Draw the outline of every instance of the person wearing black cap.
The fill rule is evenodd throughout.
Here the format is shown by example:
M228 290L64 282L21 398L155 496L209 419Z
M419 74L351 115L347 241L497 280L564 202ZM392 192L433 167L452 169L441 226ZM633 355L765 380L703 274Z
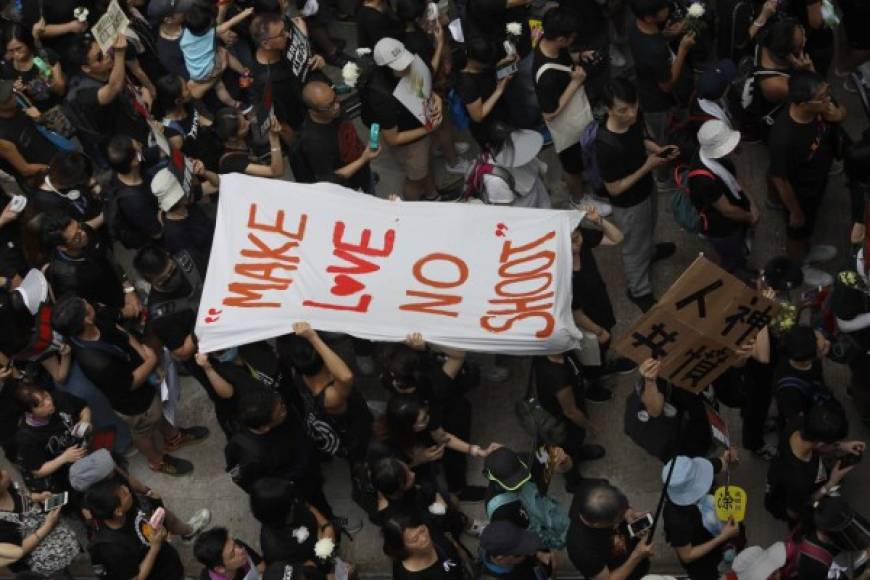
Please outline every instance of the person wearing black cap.
M729 110L729 106L726 100L731 84L735 77L737 72L734 62L729 59L723 59L706 69L695 81L695 97L690 104L689 113L689 121L697 131L706 120L717 119L726 123L732 128L735 127Z
M798 545L794 567L800 580L824 580L835 577L830 575L832 561L843 552L855 552L866 551L868 539L867 535L866 520L857 515L851 507L840 497L825 496L816 503L812 516L812 528ZM837 579L846 577L838 574Z
M585 578L593 580L638 580L646 574L650 567L649 560L653 554L653 545L641 538L631 538L628 533L627 524L645 515L630 509L627 499L620 490L605 481L601 480L585 487L575 495L571 507L571 526L568 531L567 548L569 559Z
M551 555L545 549L537 535L508 521L495 521L486 526L481 534L479 547L480 551L481 572L483 576L507 580L542 580L551 576L553 569Z
M784 338L784 349L785 357L780 362L774 374L774 394L779 414L780 428L786 427L795 417L805 412L816 402L834 399L834 395L826 385L823 374L822 357L826 356L830 348L830 342L819 332L808 327L798 326L789 331Z
M567 512L558 502L539 489L528 466L517 453L506 447L500 447L489 454L484 463L484 475L491 483L487 490L485 505L486 513L491 522L500 521L507 521L521 528L534 531L548 549L560 549L564 547L569 524Z
M854 468L854 464L845 466L843 459L839 459L829 471L823 460L823 455L837 451L845 455L863 453L866 446L862 441L845 441L848 431L848 421L841 406L833 402L813 406L798 422L783 433L778 455L769 465L767 476L767 486L764 503L767 510L776 518L787 521L791 528L800 523L808 516L812 503L827 495Z

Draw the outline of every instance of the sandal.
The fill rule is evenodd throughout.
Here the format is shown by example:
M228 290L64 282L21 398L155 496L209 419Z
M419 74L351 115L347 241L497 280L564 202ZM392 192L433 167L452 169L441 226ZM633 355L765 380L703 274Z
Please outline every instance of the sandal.
M149 468L153 471L176 477L187 475L193 471L193 464L187 461L168 455L164 455L162 461L157 465L151 464L149 461Z

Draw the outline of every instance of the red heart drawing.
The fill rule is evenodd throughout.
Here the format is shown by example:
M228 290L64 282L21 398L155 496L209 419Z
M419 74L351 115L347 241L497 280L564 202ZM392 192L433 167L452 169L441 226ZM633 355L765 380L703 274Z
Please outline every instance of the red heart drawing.
M339 296L348 296L356 293L364 289L365 285L353 278L344 274L340 274L334 277L334 284L330 291L333 294Z

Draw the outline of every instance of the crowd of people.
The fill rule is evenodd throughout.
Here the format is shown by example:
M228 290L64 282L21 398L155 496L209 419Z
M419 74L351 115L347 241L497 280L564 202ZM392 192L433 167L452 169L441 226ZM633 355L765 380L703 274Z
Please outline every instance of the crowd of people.
M832 96L832 82L868 100L862 65L870 60L870 5L861 0L573 0L361 0L358 6L313 0L0 0L3 50L0 74L0 444L11 469L0 471L0 563L21 578L68 578L77 559L104 579L181 580L186 571L174 542L191 543L202 579L348 579L366 571L341 558L340 541L367 526L378 527L395 579L466 580L482 577L527 580L552 578L560 550L586 579L659 579L651 536L658 526L689 578L750 580L866 577L870 525L839 493L866 448L860 436L850 435L846 404L870 427L870 298L866 262L865 198L870 192L870 132L854 136L842 127L850 112ZM531 453L471 438L476 417L468 391L509 380L510 368L496 351L484 366L415 332L399 343L374 343L294 323L292 334L203 354L194 327L213 240L222 173L339 184L366 195L537 208L552 208L543 149L554 148L570 206L585 213L571 237L571 308L576 327L595 337L593 358L574 350L531 358L527 398L516 409L535 436ZM638 365L609 351L618 318L594 248L618 246L633 318L657 303L650 269L676 252L657 222L663 194L679 226L701 238L720 267L782 305L781 313L739 352L739 361L699 394L675 387L659 376L663 361L651 358ZM203 508L184 522L155 490L130 475L129 463L143 461L165 487L197 471L177 450L222 437L227 476L245 493L260 530L259 546L248 546ZM609 402L608 417L623 417L627 439L662 462L660 506L632 506L631 491L588 476L587 464L604 456L588 406L613 400L616 375L633 376L624 412ZM769 547L749 546L743 522L719 516L713 490L740 458L716 436L715 418L721 405L740 409L743 451L768 464L764 507L783 538ZM822 268L836 257L836 248L811 242L826 201L829 177L845 170L851 201L850 221L839 226L854 251L834 275ZM220 432L195 424L163 396L185 376L208 394ZM335 456L347 464L347 483L369 522L334 513L321 465ZM743 141L768 150L767 192L750 191L733 158ZM786 243L764 267L751 261L751 232L783 216ZM371 163L387 148L403 174L400 191L385 191ZM848 402L825 382L826 365L848 364ZM377 377L386 406L370 405L358 386L359 376ZM331 35L337 19L356 23L356 48ZM468 483L468 459L483 459L486 487ZM466 516L462 504L484 502L485 520ZM559 483L574 497L569 507L548 492ZM437 182L435 166L450 178Z

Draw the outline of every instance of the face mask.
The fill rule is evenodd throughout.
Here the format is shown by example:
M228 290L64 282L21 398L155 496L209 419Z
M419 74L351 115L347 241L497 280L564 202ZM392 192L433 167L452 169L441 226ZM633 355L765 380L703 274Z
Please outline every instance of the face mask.
M51 183L50 179L47 175L45 178L45 184L50 190L67 199L71 201L77 201L81 196L81 192L77 189L73 189L63 192L59 190Z
M239 351L237 347L233 347L225 350L220 354L215 356L217 360L222 363L229 363L235 360L238 356Z

